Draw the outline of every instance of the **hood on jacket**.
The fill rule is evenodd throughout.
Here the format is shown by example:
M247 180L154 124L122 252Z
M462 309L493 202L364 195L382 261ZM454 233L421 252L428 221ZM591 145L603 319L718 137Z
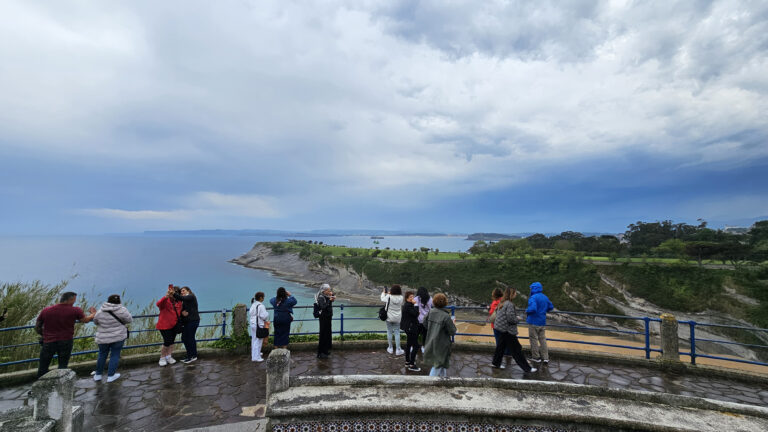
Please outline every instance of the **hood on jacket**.
M124 306L121 304L115 304L107 302L106 302L101 306L101 310L106 312L107 311L111 311L113 312L118 310Z
M541 283L539 282L535 282L530 285L530 294L532 295L543 292L543 287Z

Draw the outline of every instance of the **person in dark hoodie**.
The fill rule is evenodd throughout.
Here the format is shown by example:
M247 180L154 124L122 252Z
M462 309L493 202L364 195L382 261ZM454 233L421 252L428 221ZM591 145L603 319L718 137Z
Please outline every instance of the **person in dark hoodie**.
M319 334L317 354L317 358L323 359L329 357L332 346L332 330L333 302L335 298L334 294L329 284L322 284L321 289L316 295L315 302L318 306L319 312Z
M418 340L420 329L418 318L419 318L419 310L416 305L417 303L417 298L412 291L405 292L405 302L402 307L402 311L400 325L400 329L406 333L407 338L405 354L405 364L409 371L420 372L420 368L416 367L415 363L416 355L419 350Z
M200 318L198 310L198 303L195 295L189 287L185 286L177 294L174 291L173 298L182 302L182 310L180 314L180 318L183 323L182 337L182 341L185 347L186 353L186 357L182 362L188 364L197 360L197 352L196 331L200 322Z
M549 361L545 330L546 322L546 313L554 309L553 304L543 292L543 288L541 282L535 282L530 285L530 295L526 312L527 316L526 321L529 325L529 338L531 350L531 361L538 363L542 362L547 365Z

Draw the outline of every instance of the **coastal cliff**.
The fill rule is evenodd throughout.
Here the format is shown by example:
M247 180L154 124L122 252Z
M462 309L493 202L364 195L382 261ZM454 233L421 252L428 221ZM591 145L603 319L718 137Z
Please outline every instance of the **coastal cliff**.
M363 275L357 273L352 269L345 266L327 263L322 265L312 263L299 257L299 253L287 252L280 254L274 253L270 247L258 243L251 250L239 257L231 260L230 262L250 268L269 271L282 279L288 280L319 288L321 284L326 283L332 286L337 293L349 296L356 296L377 297L381 290L381 286L370 281Z

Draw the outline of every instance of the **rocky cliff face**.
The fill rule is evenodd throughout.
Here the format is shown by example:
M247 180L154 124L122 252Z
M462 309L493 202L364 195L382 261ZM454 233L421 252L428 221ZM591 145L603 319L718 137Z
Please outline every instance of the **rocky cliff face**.
M319 287L324 283L328 283L339 293L362 296L376 296L382 288L369 280L363 275L358 274L350 268L330 264L316 265L302 259L295 253L274 254L269 247L257 244L247 253L230 261L242 266L269 271L281 278L301 283L313 287Z

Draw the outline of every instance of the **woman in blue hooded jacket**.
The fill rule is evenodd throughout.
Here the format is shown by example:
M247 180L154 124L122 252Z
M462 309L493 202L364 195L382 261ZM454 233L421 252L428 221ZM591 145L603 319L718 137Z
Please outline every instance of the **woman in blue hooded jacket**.
M293 306L297 305L297 300L283 287L279 287L277 291L276 296L269 300L274 309L273 321L274 331L274 339L273 344L275 348L287 348L289 341L290 325L293 320Z
M553 304L543 292L543 285L539 282L535 282L530 285L530 295L526 312L527 316L526 321L529 325L529 339L531 350L531 361L538 363L543 361L547 365L549 361L548 350L545 331L546 321L546 313L554 309Z

